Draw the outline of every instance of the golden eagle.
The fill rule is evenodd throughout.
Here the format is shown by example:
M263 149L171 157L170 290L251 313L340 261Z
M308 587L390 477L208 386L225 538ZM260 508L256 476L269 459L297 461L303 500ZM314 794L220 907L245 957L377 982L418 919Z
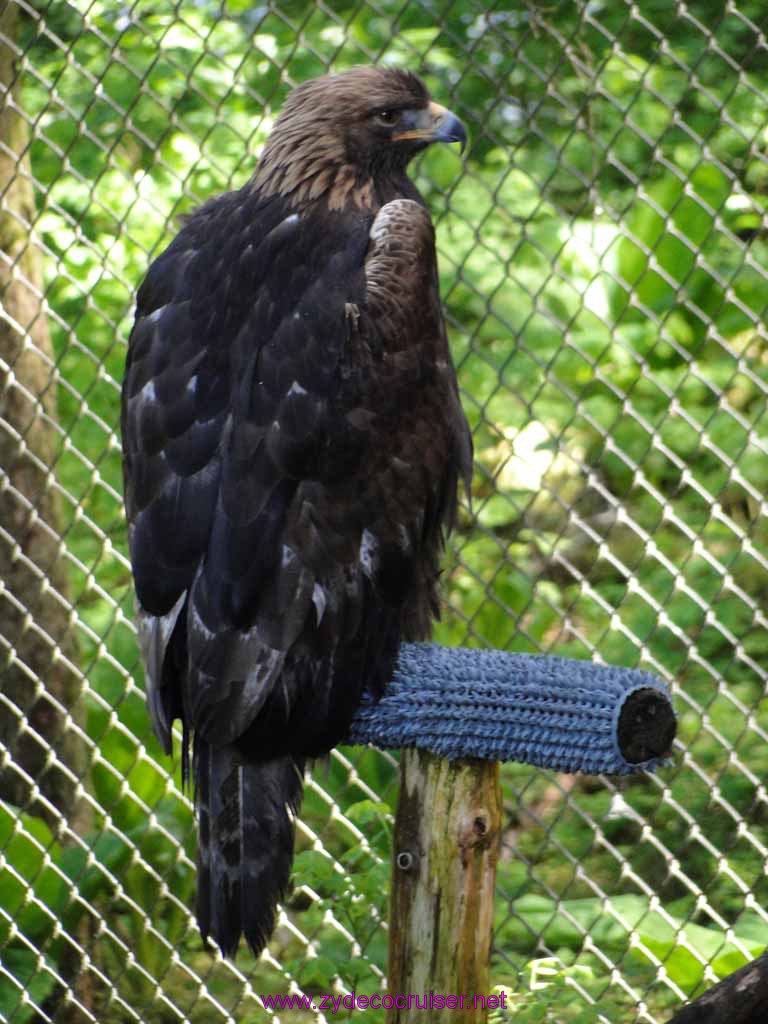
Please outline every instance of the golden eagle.
M423 201L405 171L411 156L434 141L465 142L464 128L453 114L433 102L420 78L401 70L361 67L301 84L287 99L253 177L243 188L205 202L151 266L139 290L121 400L125 501L147 695L155 732L170 753L172 721L182 721L184 778L190 735L199 830L197 917L201 932L231 955L243 933L256 954L263 949L274 926L276 904L287 886L292 856L294 812L300 802L305 761L326 753L344 737L365 691L377 697L391 676L401 641L426 639L438 610L439 555L456 508L458 482L471 476L471 437L459 401L440 303L433 227Z

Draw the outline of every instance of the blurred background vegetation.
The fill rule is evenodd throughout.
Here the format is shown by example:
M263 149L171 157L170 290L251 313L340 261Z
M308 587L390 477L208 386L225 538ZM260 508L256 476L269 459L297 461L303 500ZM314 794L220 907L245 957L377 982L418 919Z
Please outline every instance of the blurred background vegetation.
M513 764L503 767L507 816L498 887L494 982L507 988L517 1021L663 1021L681 1000L741 965L768 944L766 745L766 522L768 351L766 346L768 154L768 57L762 0L600 2L307 2L58 0L35 2L20 26L25 62L21 102L31 125L31 169L37 184L36 232L45 253L47 311L55 348L61 440L52 469L67 494L63 523L92 748L91 788L98 808L85 852L60 846L46 824L12 805L2 807L0 901L18 924L0 932L0 961L19 984L0 986L0 1016L21 1024L38 1018L19 990L41 1003L54 991L59 919L68 930L90 919L98 1021L262 1021L258 992L379 990L386 959L386 901L397 761L375 751L341 750L309 785L297 841L296 886L267 957L255 964L244 950L233 966L212 960L192 925L194 845L190 806L149 730L133 631L117 426L119 391L135 286L177 229L177 217L208 195L246 182L289 86L332 69L380 59L419 71L436 97L465 120L472 142L463 161L447 147L433 148L414 169L437 223L442 285L465 407L475 434L476 462L472 511L465 509L446 562L446 612L435 637L439 642L561 654L653 669L674 684L680 721L675 761L656 777L622 781L561 778Z

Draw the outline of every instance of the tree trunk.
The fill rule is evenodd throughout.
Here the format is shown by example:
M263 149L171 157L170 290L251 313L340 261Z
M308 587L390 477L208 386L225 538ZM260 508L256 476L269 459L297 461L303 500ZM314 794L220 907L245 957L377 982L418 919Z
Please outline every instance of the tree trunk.
M81 680L74 666L75 647L67 604L67 580L60 539L60 510L47 473L55 461L57 438L52 425L57 414L51 341L44 311L41 254L34 238L35 202L29 169L29 130L20 110L20 95L15 44L18 27L18 6L0 1L0 291L0 680L0 799L45 819L60 842L87 829L88 816L82 788L87 769L86 748L81 734ZM66 1008L55 1019L70 1022L79 1018ZM66 977L73 965L58 965Z
M450 762L420 750L405 750L402 755L400 795L394 837L388 982L390 994L402 1005L390 1007L389 1024L414 1024L428 1020L434 1024L479 1024L486 1020L496 865L500 840L501 804L498 763L482 761ZM428 1014L423 1013L426 997Z
M669 1024L764 1024L768 1019L768 952L762 955L728 976L681 1010L670 1020Z

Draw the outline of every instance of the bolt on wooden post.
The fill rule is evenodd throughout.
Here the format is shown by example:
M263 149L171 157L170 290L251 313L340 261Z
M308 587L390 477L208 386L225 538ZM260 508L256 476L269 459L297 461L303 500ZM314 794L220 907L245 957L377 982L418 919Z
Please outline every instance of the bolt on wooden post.
M495 881L501 826L501 801L498 763L478 760L451 762L420 750L403 750L400 793L394 833L388 976L388 987L391 995L465 996L463 1008L432 1008L428 1016L412 1002L411 1008L393 1007L388 1014L388 1024L449 1024L483 1024L488 1012L474 996L488 996Z

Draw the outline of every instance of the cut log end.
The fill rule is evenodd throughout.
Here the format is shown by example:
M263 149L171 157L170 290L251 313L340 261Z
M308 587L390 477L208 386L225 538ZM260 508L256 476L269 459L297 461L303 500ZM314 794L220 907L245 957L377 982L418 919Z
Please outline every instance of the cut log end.
M625 701L619 716L617 735L618 744L622 754L630 764L639 764L654 758L667 756L671 750L676 731L676 719L670 702L667 696L656 689L648 687L639 689L630 694Z

